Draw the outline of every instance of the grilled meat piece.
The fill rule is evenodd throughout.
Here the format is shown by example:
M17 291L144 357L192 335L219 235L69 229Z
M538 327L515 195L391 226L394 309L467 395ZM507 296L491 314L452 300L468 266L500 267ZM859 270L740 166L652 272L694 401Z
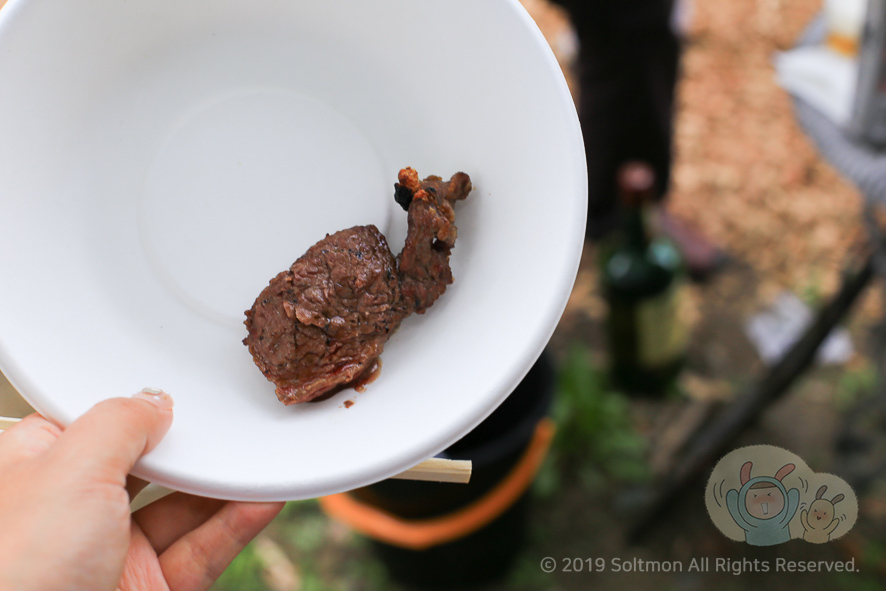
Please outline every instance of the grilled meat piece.
M287 270L278 274L262 292L246 315L247 336L244 341L262 373L275 384L278 398L286 404L310 401L350 386L359 387L372 379L378 368L384 344L406 316L414 312L424 313L453 281L448 258L456 239L453 202L465 198L472 188L468 175L459 172L448 181L432 176L421 182L413 168L400 170L394 198L407 210L408 231L405 246L395 259L384 237L374 225L358 226L332 234L314 245Z

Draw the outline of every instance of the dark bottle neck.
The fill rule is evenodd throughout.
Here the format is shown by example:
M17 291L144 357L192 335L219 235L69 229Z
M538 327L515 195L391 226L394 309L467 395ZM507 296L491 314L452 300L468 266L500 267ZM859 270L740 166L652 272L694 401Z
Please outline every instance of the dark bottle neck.
M626 244L634 248L643 249L648 247L650 239L646 223L645 211L654 198L655 186L654 172L648 164L641 162L628 162L621 167L618 173L617 181L620 199L625 214L624 227Z
M645 208L641 206L627 207L624 213L624 220L625 244L633 249L644 250L650 245L650 237L646 223Z

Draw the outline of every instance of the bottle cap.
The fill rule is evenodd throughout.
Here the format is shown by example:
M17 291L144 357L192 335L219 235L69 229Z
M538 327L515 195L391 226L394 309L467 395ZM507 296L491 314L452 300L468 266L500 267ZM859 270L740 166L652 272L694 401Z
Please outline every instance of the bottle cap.
M643 162L633 161L624 164L619 170L618 177L618 185L622 202L629 207L638 207L653 199L655 187L655 175L651 166Z

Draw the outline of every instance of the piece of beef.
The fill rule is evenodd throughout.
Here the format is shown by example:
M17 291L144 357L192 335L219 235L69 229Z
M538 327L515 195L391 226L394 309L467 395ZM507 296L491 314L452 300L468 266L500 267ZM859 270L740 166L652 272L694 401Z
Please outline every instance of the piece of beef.
M453 201L465 199L472 188L469 176L464 173L456 173L447 183L437 176L430 176L420 183L414 170L408 168L400 171L399 182L394 188L399 202L408 212L408 229L405 244L397 258L403 304L410 312L424 313L453 281L449 260L451 250L455 243L457 235ZM412 194L411 198L405 207L406 196Z
M249 335L245 341L256 363L267 378L276 384L278 397L287 404L311 400L339 385L353 382L369 370L382 351L384 342L404 317L399 307L400 293L395 260L382 234L373 226L358 226L329 236L313 246L287 270L277 275L261 293L250 311L246 311Z
M277 275L262 292L246 315L247 336L244 341L262 373L275 384L278 398L286 404L306 402L349 386L359 387L372 379L378 368L384 344L405 317L413 312L424 313L453 281L448 259L457 235L452 202L466 197L472 188L468 175L459 172L448 181L433 176L420 181L414 169L407 168L400 171L394 197L407 211L408 232L404 249L395 259L384 237L375 226L358 226L329 235L313 246L287 270Z

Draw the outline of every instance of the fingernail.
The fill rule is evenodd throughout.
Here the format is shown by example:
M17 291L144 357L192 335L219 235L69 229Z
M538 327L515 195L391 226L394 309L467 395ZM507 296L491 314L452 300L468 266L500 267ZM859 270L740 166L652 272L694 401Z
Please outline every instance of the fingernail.
M162 410L172 410L174 405L172 397L166 392L160 389L146 387L132 396L134 398L138 398L144 400L153 404Z

